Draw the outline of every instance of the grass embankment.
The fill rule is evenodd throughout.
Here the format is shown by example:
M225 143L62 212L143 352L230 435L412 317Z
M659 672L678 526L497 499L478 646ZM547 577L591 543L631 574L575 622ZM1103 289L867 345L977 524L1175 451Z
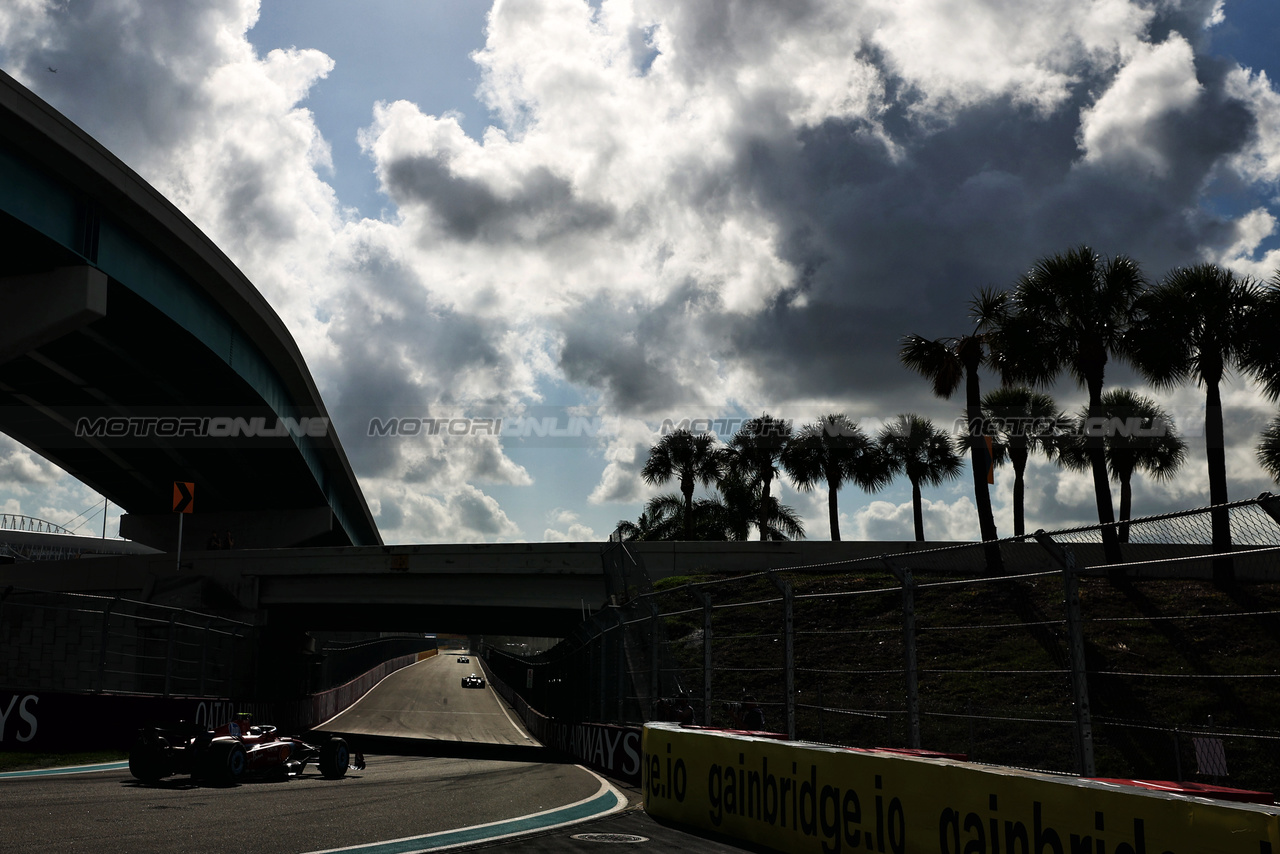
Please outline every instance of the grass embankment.
M1177 580L1114 582L1104 578L1084 578L1080 585L1097 776L1209 781L1198 771L1192 737L1202 733L1223 734L1229 774L1217 783L1280 791L1280 612L1280 583L1243 583L1219 588L1208 582ZM1061 576L929 587L956 577L917 575L915 604L921 742L925 748L966 753L978 761L1071 772L1079 769ZM789 574L794 593L797 731L800 738L857 746L907 746L909 739L903 671L902 598L892 575ZM721 703L752 693L765 704L770 728L783 728L782 605L771 603L716 610L713 619L713 725L730 723ZM702 695L702 611L667 618L667 640L684 689ZM779 590L766 578L702 588L719 605L777 599ZM659 586L662 612L697 608L688 591L673 579Z
M116 751L97 751L93 752L57 753L0 752L0 773L7 772L32 770L124 761L128 759L127 753Z

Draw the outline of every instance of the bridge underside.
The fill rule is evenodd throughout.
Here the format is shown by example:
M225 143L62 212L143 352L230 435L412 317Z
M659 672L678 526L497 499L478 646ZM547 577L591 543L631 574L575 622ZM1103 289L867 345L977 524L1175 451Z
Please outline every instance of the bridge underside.
M6 324L0 335L0 351L24 350L0 363L0 429L138 517L158 516L159 531L135 528L132 537L164 549L176 535L176 518L171 515L172 484L176 479L198 484L190 535L204 539L215 524L229 529L236 515L322 510L322 532L314 520L304 541L343 543L325 536L331 527L326 499L291 437L196 436L206 419L231 417L274 427L277 416L239 374L177 324L121 283L101 275L99 303L103 313L69 330L51 318L57 334L35 347L24 348L15 336L32 328ZM67 271L93 270L85 267L61 267L63 274L23 275L58 255L57 247L20 223L0 215L0 299L9 303L39 299L39 293L59 289ZM244 546L284 544L256 542L250 526L242 524L236 532ZM159 436L155 433L177 430L187 435Z
M481 604L463 606L425 601L412 603L370 604L279 605L266 608L267 624L272 627L302 631L437 632L497 636L525 636L545 638L561 638L569 636L583 621L583 612L577 608L543 608ZM591 606L593 612L600 607L598 602Z
M299 350L283 323L249 280L181 212L107 150L7 75L0 72L0 377L0 429L127 510L121 534L164 550L176 546L173 482L195 483L195 533L202 545L212 529L230 530L240 546L277 547L305 544L377 544L380 536Z

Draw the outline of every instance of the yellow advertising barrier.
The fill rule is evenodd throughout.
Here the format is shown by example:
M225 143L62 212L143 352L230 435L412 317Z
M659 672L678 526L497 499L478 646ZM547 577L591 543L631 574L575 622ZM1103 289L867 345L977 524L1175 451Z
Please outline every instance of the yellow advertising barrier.
M1220 802L1101 782L953 761L860 751L682 728L673 724L649 724L643 731L643 789L646 811L654 817L757 843L785 852L867 852L967 854L1280 854L1280 807Z

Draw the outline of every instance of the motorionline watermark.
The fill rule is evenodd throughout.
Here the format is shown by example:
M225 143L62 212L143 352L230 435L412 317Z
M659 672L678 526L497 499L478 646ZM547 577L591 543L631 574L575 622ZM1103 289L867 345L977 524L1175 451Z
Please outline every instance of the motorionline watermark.
M621 423L615 416L558 413L507 416L371 417L365 427L365 436L374 439L433 437L490 437L525 440L589 440L619 436ZM1100 416L1081 419L1010 416L997 416L975 419L957 418L951 427L955 436L989 436L995 438L1061 436L1148 438L1164 437L1173 433L1172 422L1135 416ZM757 438L774 438L784 441L794 434L795 424L789 419L736 416L666 418L648 425L655 440L682 430L696 435L710 434L725 442L745 429ZM870 418L861 420L815 421L832 438L874 435L881 428L893 430L898 421Z
M988 436L994 438L1019 436L1030 437L1061 436L1143 438L1161 438L1173 433L1172 425L1161 419L1149 419L1138 416L1093 416L1080 419L1013 416L1009 417L995 416L974 419L958 418L953 424L953 434L960 436Z
M431 417L371 417L367 423L365 435L372 438L459 437L494 437L512 439L590 439L619 435L618 419L595 415L540 415L482 417L451 416ZM1159 419L1152 420L1137 416L1102 416L1083 419L997 416L975 419L957 418L953 424L953 435L1002 437L1017 436L1040 437L1049 435L1064 436L1149 438L1166 436L1173 432L1172 423ZM794 426L790 420L735 417L666 418L650 429L656 438L680 431L713 435L726 441L745 428L758 437L785 439L793 434ZM849 421L819 423L832 438L866 435L868 422ZM892 430L897 422L869 419L873 433L876 425Z
M534 415L483 417L371 417L367 424L365 436L376 438L434 436L465 437L489 436L518 439L589 439L619 435L619 422L617 418L594 415ZM751 427L754 436L786 438L791 432L791 422L776 420L762 420L746 417L664 419L652 431L655 436L664 436L681 430L697 434L710 433L727 440L744 427Z
M277 417L273 419L266 416L242 417L220 416L113 416L81 417L76 420L74 434L78 438L113 439L136 438L264 438L301 437L322 438L329 435L330 423L329 417Z
M370 418L365 435L377 438L398 437L441 436L459 437L493 436L509 438L591 438L615 434L616 430L606 426L606 420L601 416L573 416L462 417L408 417Z
M752 436L760 438L786 438L793 433L793 424L791 420L778 418L742 417L698 417L677 419L668 418L663 420L655 432L658 436L665 436L675 432L685 431L695 434L713 434L723 440L732 437L747 427ZM835 424L825 423L830 435L854 435L848 424Z

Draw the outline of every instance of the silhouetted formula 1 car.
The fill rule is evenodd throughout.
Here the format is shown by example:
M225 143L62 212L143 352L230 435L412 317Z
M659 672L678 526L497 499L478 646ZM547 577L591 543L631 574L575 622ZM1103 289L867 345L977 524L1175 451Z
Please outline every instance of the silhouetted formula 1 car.
M366 767L362 754L352 755L345 740L335 737L327 739L317 747L297 738L277 735L275 726L252 726L247 715L237 715L236 719L214 730L189 722L143 727L130 752L129 765L131 775L144 782L153 783L175 774L188 774L202 782L219 785L234 784L249 775L289 777L301 774L309 762L316 762L321 774L328 779L342 778L349 769L360 770Z
M461 683L462 687L467 688L485 688L485 682L483 678L474 673L462 678Z

